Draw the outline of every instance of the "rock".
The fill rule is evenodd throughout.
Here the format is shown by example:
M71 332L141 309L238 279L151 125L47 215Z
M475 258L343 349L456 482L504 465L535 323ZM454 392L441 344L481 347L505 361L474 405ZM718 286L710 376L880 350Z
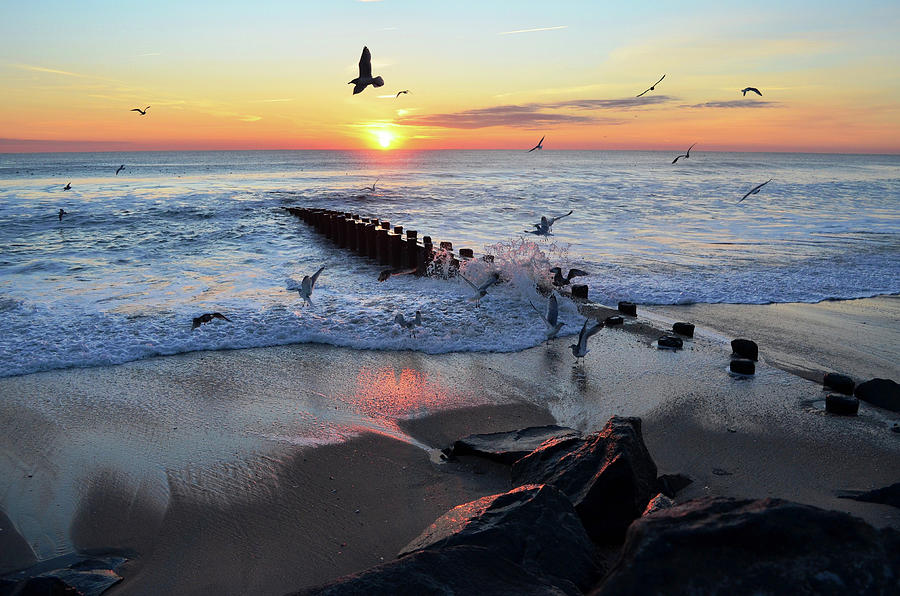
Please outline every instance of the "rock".
M834 390L847 395L853 395L855 383L851 377L836 373L825 373L823 379L823 385Z
M677 322L673 324L673 332L689 337L693 337L694 333L695 326L693 324L684 322Z
M466 455L475 455L510 465L531 452L545 441L554 438L572 436L580 437L581 433L574 429L553 425L531 427L514 431L471 435L455 442L451 452L453 456Z
M458 546L439 550L423 550L362 572L340 578L328 584L296 592L291 596L394 596L398 594L451 594L461 596L497 596L511 594L534 596L552 595L565 596L565 592L530 573L521 567L486 548L473 546Z
M614 326L623 325L624 320L621 316L613 315L606 318L604 322L606 327Z
M683 340L677 336L666 335L661 337L657 340L657 344L660 349L673 349L675 350L683 348Z
M661 493L650 500L642 516L649 515L675 506L675 501Z
M597 570L593 557L593 546L571 503L560 491L550 485L525 485L508 492L479 499L452 509L439 518L420 535L400 551L399 557L421 550L435 550L462 545L487 547L493 553L522 566L527 571L568 592L576 585L582 590L589 588L596 575Z
M638 519L630 528L620 557L593 595L644 594L650 595L737 594L793 595L798 594L898 594L900 556L896 550L900 534L893 529L877 530L862 520L840 512L828 511L777 499L741 500L722 498L705 498L679 505Z
M649 500L656 494L656 466L645 445L642 435L640 418L613 416L602 430L580 439L572 437L547 441L534 451L513 464L511 474L513 485L534 484L551 484L568 496L592 539L596 542L607 543L621 541L629 524L643 513Z
M11 592L0 591L0 594L82 594L86 596L98 596L112 586L123 579L115 571L128 559L117 552L104 554L88 555L80 553L72 553L36 563L30 567L3 576L3 580L16 586ZM65 589L70 591L58 591Z
M58 577L50 576L39 576L23 580L17 584L8 592L2 592L13 596L84 596L82 592L67 584Z
M656 487L658 491L668 497L673 498L682 490L694 482L690 477L680 474L674 474L660 475L657 479Z
M583 284L573 284L571 287L571 295L573 298L586 299L588 298L588 286Z
M899 482L886 487L869 491L841 491L838 495L839 498L851 499L861 501L888 505L893 507L900 508L900 482Z
M735 359L730 361L730 371L736 373L750 375L755 374L755 364L752 360L744 359Z
M740 357L749 359L754 361L758 361L758 346L754 341L746 339L739 339L741 338L732 340L731 345L733 353Z
M626 301L619 301L618 304L618 311L624 314L629 316L636 317L636 306L634 303Z
M851 416L857 415L859 406L859 400L855 397L851 395L833 394L826 395L826 411L830 413L838 415Z
M861 400L876 406L882 408L892 411L900 411L900 385L893 380L887 379L876 378L857 385L854 392L855 396Z

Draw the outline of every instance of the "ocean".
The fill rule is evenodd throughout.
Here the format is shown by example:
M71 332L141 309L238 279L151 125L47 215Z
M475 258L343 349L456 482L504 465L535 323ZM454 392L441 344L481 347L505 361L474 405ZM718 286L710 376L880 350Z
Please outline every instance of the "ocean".
M547 301L534 288L553 265L583 269L591 300L610 306L622 300L651 304L813 302L900 293L900 156L695 152L671 165L675 152L482 151L384 152L295 151L0 154L0 377L52 369L112 364L183 352L314 342L366 349L415 350L431 353L458 351L518 351L541 343L546 328L532 307L544 309ZM378 283L379 265L337 247L282 208L289 206L321 207L381 218L480 254L492 254L506 282L490 289L478 308L470 299L472 291L462 280L400 276ZM304 306L294 287L324 264L310 307ZM582 319L569 300L561 300L562 335L579 331ZM424 322L415 338L393 322L397 312L409 317L420 309ZM526 234L542 216L558 216L574 211L554 224L551 237ZM192 317L218 311L228 316L192 330ZM464 270L477 283L491 274L481 262ZM744 193L770 178L772 182L739 204Z

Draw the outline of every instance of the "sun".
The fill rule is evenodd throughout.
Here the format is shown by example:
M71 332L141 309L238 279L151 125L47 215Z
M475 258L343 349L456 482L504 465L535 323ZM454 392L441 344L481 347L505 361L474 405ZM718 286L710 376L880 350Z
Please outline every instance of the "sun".
M394 135L390 132L386 130L382 130L375 133L378 143L381 148L385 149L389 148L392 143L394 139Z

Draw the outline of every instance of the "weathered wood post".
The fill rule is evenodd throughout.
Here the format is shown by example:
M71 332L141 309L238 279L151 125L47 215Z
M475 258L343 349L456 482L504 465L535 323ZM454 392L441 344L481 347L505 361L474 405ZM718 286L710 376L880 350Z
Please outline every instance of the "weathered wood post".
M384 265L388 265L391 263L389 231L390 227L390 222L381 222L379 227L376 231L376 257L379 264Z
M407 259L404 267L414 268L418 266L418 252L417 231L413 230L406 230L406 249Z
M434 250L432 240L430 236L424 236L422 246L417 247L417 270L416 275L421 276L425 275L434 255Z
M406 244L403 239L403 226L394 226L393 231L390 237L391 245L391 265L395 268L404 268L407 261Z

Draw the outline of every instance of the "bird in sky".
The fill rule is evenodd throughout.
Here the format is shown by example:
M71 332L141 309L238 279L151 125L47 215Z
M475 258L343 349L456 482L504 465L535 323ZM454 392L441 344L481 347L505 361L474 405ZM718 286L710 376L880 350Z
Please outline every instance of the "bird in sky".
M688 159L690 156L690 151L696 144L697 143L693 143L686 152L685 154L677 156L675 158L672 162L672 164L674 164L679 160L677 159L683 158Z
M739 203L746 199L749 195L754 194L758 194L759 190L774 179L770 179L756 186L745 194L738 202Z
M564 325L565 324L558 321L558 302L555 293L551 295L548 303L547 314L545 315L539 310L529 301L532 307L539 315L548 327L546 341L553 339Z
M138 108L134 108L129 111L134 111L139 112L142 116L146 114L147 110L152 106L147 106L147 107L142 110L143 109Z
M409 94L409 90L400 90L402 91L398 91L395 97L395 98L399 97L400 94Z
M63 189L64 190L70 190L71 188L71 184L72 183L68 182Z
M585 276L589 275L588 272L579 269L573 268L570 269L566 277L562 276L561 267L552 267L549 271L554 274L554 278L552 281L553 285L560 287L567 285L571 282L572 278L579 276Z
M561 216L550 218L542 216L540 222L533 225L536 229L532 231L527 230L524 232L543 236L551 235L551 227L557 220L571 215L573 212L571 209L568 213Z
M298 290L299 295L307 305L312 305L311 296L314 286L319 276L325 267L323 266L312 276L304 276L301 282L301 286Z
M542 137L538 144L527 152L531 152L535 150L542 150L542 144L545 137L546 136L542 136Z
M124 163L122 166L121 164L117 170L116 169L115 175L118 175L120 171L121 171L125 168Z
M225 320L231 322L226 316L218 312L212 313L206 313L198 317L192 318L192 330L198 328L202 324L212 321L213 318Z
M376 185L379 180L380 180L380 176L379 178L376 178L376 180L372 185L371 187L365 187L360 190L364 190L374 192L376 191Z
M757 88L753 87L747 87L741 90L743 94L741 95L746 96L747 92L751 92L755 93L760 96L762 96L762 94Z
M63 215L66 215L67 213L64 209L60 208L58 212L58 216L60 221L62 220Z
M494 272L489 279L480 286L477 286L460 273L460 277L470 286L475 290L475 294L469 300L475 302L476 307L480 306L480 299L484 297L487 293L487 289L500 281L500 273Z
M640 97L647 93L647 92L655 90L655 86L659 84L665 77L666 76L664 73L663 75L659 80L646 90L635 97Z
M371 55L369 49L364 46L359 63L359 76L347 84L354 84L353 95L357 94L363 91L369 85L376 87L380 87L384 85L383 78L380 76L372 78Z
M598 332L604 327L604 323L600 321L589 327L590 319L586 319L579 334L578 343L570 345L571 350L577 361L579 358L583 359L588 351L587 344L587 340Z
M415 337L416 335L415 328L422 325L422 321L421 312L417 310L414 319L406 320L402 313L397 313L394 320L396 324L410 331L411 336Z

